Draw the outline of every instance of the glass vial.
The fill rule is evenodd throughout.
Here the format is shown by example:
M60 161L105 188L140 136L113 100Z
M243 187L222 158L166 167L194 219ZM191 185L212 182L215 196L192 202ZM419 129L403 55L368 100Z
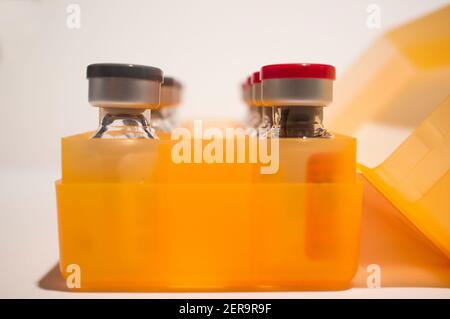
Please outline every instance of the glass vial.
M273 124L269 135L273 137L296 138L328 138L333 136L325 128L323 124L323 108L330 104L332 100L333 86L333 82L335 79L335 69L332 65L300 63L298 64L280 64L264 66L261 71L262 87L262 103L266 106L273 106L272 116Z
M252 97L253 105L258 109L259 115L259 123L257 127L257 132L258 136L264 137L268 135L272 127L273 123L273 106L265 106L262 102L262 85L261 81L260 72L258 71L252 74L252 81L251 79L252 87Z
M158 68L147 66L128 64L118 64L102 63L102 64L90 64L87 69L87 77L89 81L89 101L91 105L99 108L99 126L92 138L117 139L144 138L153 139L157 138L156 134L150 129L151 109L157 108L160 102L161 85L163 78L162 71Z
M300 107L288 106L277 106L273 108L273 115L274 121L271 130L271 135L279 137L293 137L297 138L318 137L331 137L331 134L323 127L323 107L305 106Z
M247 118L245 124L246 131L248 135L256 135L256 131L261 121L261 117L262 113L260 108L256 106L255 99L254 101L253 96L254 90L252 82L252 76L248 76L245 81L242 85L242 98L247 107Z
M152 111L152 117L150 122L151 130L158 132L158 131L167 133L172 131L177 125L176 116L176 111L177 107L181 100L181 95L182 87L181 83L172 77L165 77L161 87L161 91L160 106L156 110Z

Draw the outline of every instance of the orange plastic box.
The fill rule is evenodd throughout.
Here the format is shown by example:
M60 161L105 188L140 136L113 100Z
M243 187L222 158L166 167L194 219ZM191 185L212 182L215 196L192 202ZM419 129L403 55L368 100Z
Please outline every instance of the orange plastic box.
M296 170L305 169L310 182L283 181L284 175L280 173L274 180L254 179L259 163L244 164L175 164L170 158L174 140L116 140L88 139L88 133L62 139L62 179L56 183L60 242L60 271L66 279L75 264L80 268L80 290L131 291L250 291L324 289L344 289L348 287L357 269L362 189L352 172L347 179L336 182L321 179L317 172L334 156L319 150L329 149L330 140L320 139L303 146L302 156L310 157L311 168L298 164ZM334 150L337 157L345 160L333 161L332 170L355 166L355 140L350 138L336 137L336 143L343 145ZM280 139L280 172L284 172L290 164L282 159L293 155L282 153L292 141Z
M409 222L419 237L424 236L450 260L450 202L448 198L450 186L450 98L449 94L450 72L450 5L446 5L436 11L388 31L381 37L352 65L344 76L337 82L334 106L330 111L337 110L330 123L331 129L357 137L359 142L358 155L359 167L364 177L398 209L404 219Z

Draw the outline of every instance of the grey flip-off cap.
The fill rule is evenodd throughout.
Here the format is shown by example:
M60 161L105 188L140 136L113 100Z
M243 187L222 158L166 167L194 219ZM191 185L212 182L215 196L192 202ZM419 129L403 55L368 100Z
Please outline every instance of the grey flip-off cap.
M176 87L180 89L182 88L182 84L178 80L173 77L164 76L164 77L163 81L162 86L165 86Z
M161 69L155 67L133 64L102 63L88 65L87 70L87 78L110 77L115 77L135 79L139 79L152 80L162 82L163 80L163 73Z
M160 102L161 83L163 82L163 73L161 69L155 67L131 64L99 63L101 64L92 64L87 67L87 77L89 81L89 100L90 104L97 107L120 108L130 108L147 109L156 108Z
M170 77L164 76L164 82L162 83L161 92L160 107L175 106L179 104L181 99L182 84L176 79L172 77Z

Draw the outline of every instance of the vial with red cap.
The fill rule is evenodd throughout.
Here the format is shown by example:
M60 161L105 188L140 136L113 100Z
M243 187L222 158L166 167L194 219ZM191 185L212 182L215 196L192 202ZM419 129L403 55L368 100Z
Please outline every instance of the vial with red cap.
M261 102L260 94L255 93L258 88L255 88L255 84L252 79L252 75L247 77L245 81L242 85L242 93L243 99L248 108L246 123L246 131L248 135L252 136L256 136L258 127L261 122L261 116L262 110L259 106ZM259 91L260 93L260 84L259 86Z
M251 77L249 76L242 82L241 87L242 99L246 106L247 105L249 108L252 104L252 100L251 81Z
M273 107L273 124L270 133L271 137L299 138L322 137L329 137L333 136L323 127L323 108L329 105L332 101L333 87L333 82L335 79L335 69L332 65L321 64L299 63L293 63L291 64L279 64L267 65L261 68L262 104L266 107Z
M253 73L251 79L254 105L259 109L260 113L260 119L259 124L257 128L257 135L263 137L267 136L271 129L273 124L273 106L264 106L262 99L262 86L260 74L260 71L258 71Z

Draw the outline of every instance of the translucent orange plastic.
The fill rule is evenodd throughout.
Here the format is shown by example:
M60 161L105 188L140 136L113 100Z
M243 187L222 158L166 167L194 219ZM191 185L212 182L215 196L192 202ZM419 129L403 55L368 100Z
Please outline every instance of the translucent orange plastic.
M405 217L403 213L368 181L364 177L360 177L364 186L363 207L361 231L361 243L359 269L352 282L352 287L368 287L367 281L372 273L371 266L376 265L380 267L380 287L450 287L450 259L441 251Z
M450 185L450 96L409 136L405 142L380 165L372 169L361 165L360 168L366 178L396 206L413 225L450 258L450 203L449 199Z
M172 147L176 142L168 139L154 140L88 140L88 133L62 139L62 179L56 183L58 204L61 273L67 278L67 265L76 264L81 268L81 290L170 291L248 291L342 289L349 287L357 268L358 261L362 186L355 179L355 139L340 136L329 140L317 139L295 143L289 140L280 139L280 173L272 181L269 175L259 178L260 163L238 164L175 164L171 158ZM281 172L304 170L297 180L287 179L290 175ZM317 173L329 170L329 175ZM208 142L203 141L202 150Z
M358 152L359 168L363 175L364 189L361 248L359 269L353 281L353 286L367 288L368 266L378 265L381 270L381 287L413 286L436 287L450 287L450 203L448 195L450 191L450 100L449 96L450 70L450 5L440 9L389 31L372 44L368 50L338 79L335 89L335 97L332 107L328 108L329 127L334 130L357 137L359 144Z
M440 104L449 95L450 71L450 4L439 10L393 29L387 32L370 46L336 82L334 102L332 106L327 109L329 121L329 128L340 133L354 136L365 125L372 123L414 129L430 114L434 107Z
M358 159L379 158L373 165L363 163L359 167L365 178L395 206L419 237L424 236L450 260L450 164L450 99L449 94L450 70L450 4L440 9L387 32L373 44L337 83L335 101L331 110L336 109L340 112L331 120L330 127L335 130L358 137L360 144ZM384 148L384 139L388 137L399 142L390 148ZM371 130L366 128L371 126L377 129Z

